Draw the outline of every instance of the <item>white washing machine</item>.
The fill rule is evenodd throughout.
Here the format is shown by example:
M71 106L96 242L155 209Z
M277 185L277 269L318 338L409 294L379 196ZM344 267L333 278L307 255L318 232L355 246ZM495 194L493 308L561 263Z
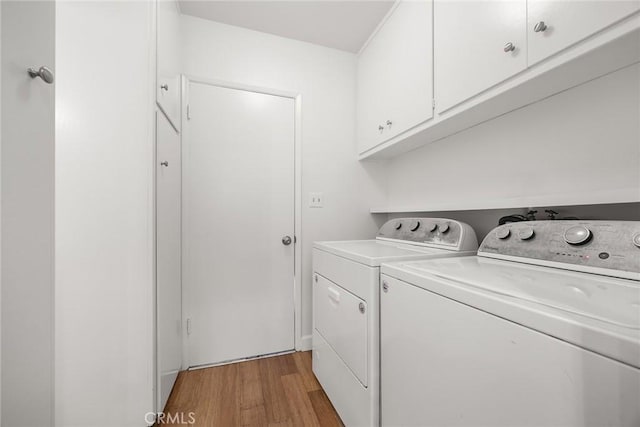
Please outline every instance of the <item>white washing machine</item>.
M346 426L379 426L379 267L382 262L450 257L476 254L477 240L474 230L466 224L453 220L434 218L406 218L388 221L381 227L375 240L314 242L313 261L314 271L313 300L313 371Z
M475 257L384 264L381 268L381 409L383 426L640 426L640 222L606 221L538 221L509 224L494 229L483 241Z

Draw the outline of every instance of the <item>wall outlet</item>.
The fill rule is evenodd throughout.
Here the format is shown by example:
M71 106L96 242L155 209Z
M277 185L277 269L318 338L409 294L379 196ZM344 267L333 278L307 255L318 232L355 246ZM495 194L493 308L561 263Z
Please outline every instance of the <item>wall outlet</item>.
M309 207L314 208L322 208L324 203L324 200L323 193L319 192L313 192L309 194Z

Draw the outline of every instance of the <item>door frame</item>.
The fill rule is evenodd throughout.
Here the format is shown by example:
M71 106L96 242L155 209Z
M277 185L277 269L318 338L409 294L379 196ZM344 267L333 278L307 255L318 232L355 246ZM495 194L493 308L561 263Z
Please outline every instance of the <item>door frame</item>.
M301 224L302 216L302 97L301 93L272 88L250 85L238 82L198 76L187 74L181 74L181 129L182 171L184 175L184 153L188 132L187 107L189 103L189 83L196 83L231 89L240 90L292 99L294 103L294 233L294 272L292 292L294 307L294 347L296 351L308 350L302 332L302 228ZM182 310L183 316L183 369L187 369L188 353L187 323L185 316L184 297ZM182 276L185 269L181 269Z

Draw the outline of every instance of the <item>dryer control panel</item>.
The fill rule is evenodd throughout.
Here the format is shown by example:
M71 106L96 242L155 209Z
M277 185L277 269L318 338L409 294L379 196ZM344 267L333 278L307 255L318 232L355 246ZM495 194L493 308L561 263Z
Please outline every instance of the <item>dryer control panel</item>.
M478 245L476 236L474 231L469 225L455 220L442 218L401 218L388 221L380 228L377 235L377 239L399 241L405 241L409 243L448 249L464 251L476 251Z
M640 276L640 221L603 221L575 220L569 221L550 220L546 221L527 221L502 225L494 229L485 237L478 251L479 256L521 261L534 264L545 265L639 280Z

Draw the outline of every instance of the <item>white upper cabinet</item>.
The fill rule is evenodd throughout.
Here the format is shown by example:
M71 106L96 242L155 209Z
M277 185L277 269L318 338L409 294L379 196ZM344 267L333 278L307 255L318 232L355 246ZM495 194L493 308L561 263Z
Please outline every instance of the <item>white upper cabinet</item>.
M433 5L431 1L400 1L360 54L358 60L357 83L357 115L358 149L360 154L380 144L393 138L433 117L432 101L433 97Z
M528 12L528 61L530 66L594 34L630 15L640 9L640 1L636 0L628 1L611 0L607 1L581 0L528 0L527 4Z
M436 111L440 113L526 69L527 65L527 37L526 30L527 8L526 0L496 1L464 1L436 0L434 10L434 27L435 97Z
M640 0L435 0L431 3L401 1L359 56L357 102L359 159L379 159L393 157L463 130L640 61Z
M180 130L180 75L181 71L180 60L180 34L179 30L180 18L178 7L176 1L158 0L157 5L157 75L156 100L158 105L176 131Z

